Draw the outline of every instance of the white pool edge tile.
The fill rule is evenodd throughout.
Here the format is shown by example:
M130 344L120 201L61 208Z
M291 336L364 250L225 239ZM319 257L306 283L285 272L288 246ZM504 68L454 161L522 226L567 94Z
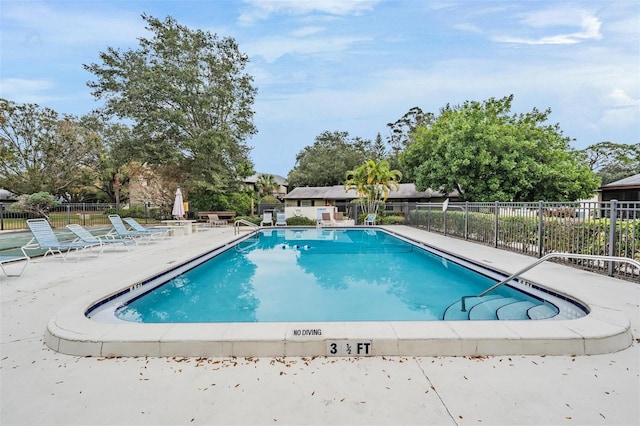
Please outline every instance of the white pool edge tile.
M112 292L103 290L63 306L48 323L44 338L46 345L52 349L65 354L87 356L207 356L215 357L236 356L316 356L331 355L330 346L340 347L339 354L344 355L358 343L370 349L365 355L444 356L503 355L585 355L615 352L629 347L633 340L629 320L623 313L600 306L597 298L589 294L587 288L580 287L585 293L568 296L581 300L586 300L590 313L582 318L571 320L516 321L429 321L291 323L162 324L114 323L102 323L86 318L85 312L99 300L125 286L121 285ZM567 279L574 273L578 276L583 272L566 267ZM545 286L564 294L568 293L562 288L555 288L552 283Z

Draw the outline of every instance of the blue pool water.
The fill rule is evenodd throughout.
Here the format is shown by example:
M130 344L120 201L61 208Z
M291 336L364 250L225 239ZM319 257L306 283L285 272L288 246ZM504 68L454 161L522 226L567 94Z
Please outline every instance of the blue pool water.
M377 229L284 229L261 231L258 237L246 240L205 262L130 300L120 301L113 311L119 320L148 323L243 322L391 321L459 319L515 319L546 318L558 314L558 309L550 303L507 286L503 286L482 300L468 299L469 312L461 313L458 305L461 296L478 294L495 283L495 279L467 268L418 246ZM495 314L502 311L502 318Z

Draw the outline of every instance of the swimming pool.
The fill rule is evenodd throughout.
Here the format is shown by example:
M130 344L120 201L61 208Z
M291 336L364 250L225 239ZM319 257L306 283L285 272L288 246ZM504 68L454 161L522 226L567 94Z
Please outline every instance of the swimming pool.
M530 287L523 291L522 285L503 286L486 296L467 299L467 309L463 311L460 304L461 297L479 294L502 278L493 271L440 254L378 229L307 229L264 230L214 256L204 256L186 267L150 280L139 288L118 297L90 312L89 317L108 322L118 320L147 323L278 322L492 320L565 319L585 316L584 308L553 295Z
M141 247L134 251L92 260L85 274L73 273L75 282L86 281L86 294L78 299L65 302L47 324L43 340L49 348L66 354L86 356L170 356L240 357L377 355L430 356L436 355L459 356L535 354L595 354L612 352L628 347L633 337L628 318L602 305L598 292L603 291L601 277L561 265L546 263L524 275L534 285L543 287L558 295L579 301L580 305L588 308L588 314L580 318L545 321L506 320L502 321L375 321L172 323L141 323L120 320L102 307L123 296L128 300L147 291L147 285L155 285L189 270L197 263L222 253L242 241L249 243L245 235L236 236L231 228L216 228L208 231ZM374 227L382 230L455 260L502 271L495 279L500 279L532 262L529 257L434 234L407 226Z

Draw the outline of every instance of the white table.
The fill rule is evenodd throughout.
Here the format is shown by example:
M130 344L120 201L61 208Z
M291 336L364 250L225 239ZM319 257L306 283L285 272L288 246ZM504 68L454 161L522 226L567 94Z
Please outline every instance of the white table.
M171 228L174 235L188 235L194 233L196 233L198 229L197 225L197 221L193 220L163 220L161 222Z

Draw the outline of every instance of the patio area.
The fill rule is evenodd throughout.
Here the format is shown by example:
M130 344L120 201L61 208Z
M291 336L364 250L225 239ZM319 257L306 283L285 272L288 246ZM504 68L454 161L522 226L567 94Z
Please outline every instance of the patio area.
M396 425L425 424L451 425L480 424L586 424L627 425L638 424L640 392L640 285L550 263L541 265L526 276L552 276L578 299L597 300L600 307L629 319L634 340L628 349L600 355L568 356L366 357L234 357L216 358L192 357L85 357L64 355L47 348L42 337L49 321L62 307L76 300L106 294L116 288L148 277L150 269L168 267L237 238L231 227L221 227L137 247L129 251L106 251L98 258L84 258L76 263L65 263L56 257L35 258L19 278L0 277L1 313L0 423L4 425L33 424L87 425L228 424L392 424ZM534 259L398 225L394 230L449 252L513 273Z

